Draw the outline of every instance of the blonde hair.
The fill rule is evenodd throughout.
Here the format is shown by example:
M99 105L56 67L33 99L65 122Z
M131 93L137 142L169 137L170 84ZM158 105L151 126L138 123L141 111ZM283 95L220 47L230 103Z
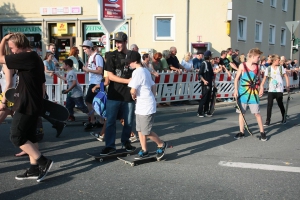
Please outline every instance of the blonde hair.
M280 56L276 54L272 54L270 57L272 63L273 62L278 59L279 60L285 62L282 60L280 60Z
M188 52L185 54L183 59L187 62L189 62L191 59L191 54L192 53Z
M18 49L22 49L31 48L30 43L26 36L22 33L18 32L14 32L16 33L11 33L11 36L9 37L9 41L13 42L16 46Z
M253 48L249 50L248 54L248 58L251 58L252 56L259 55L263 54L262 50L261 52L259 48Z

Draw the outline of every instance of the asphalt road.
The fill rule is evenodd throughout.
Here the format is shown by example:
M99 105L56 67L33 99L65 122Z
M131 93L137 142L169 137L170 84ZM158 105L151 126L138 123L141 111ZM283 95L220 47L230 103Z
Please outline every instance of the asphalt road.
M59 138L55 138L55 131L48 122L44 121L45 136L39 147L44 155L54 160L54 164L46 179L41 184L33 180L18 181L13 178L29 166L27 157L19 158L12 156L20 150L11 144L8 133L11 119L7 119L5 124L0 124L0 143L2 151L0 151L0 199L58 199L147 199L300 199L300 128L299 124L300 116L300 93L295 93L290 103L288 124L282 125L277 125L281 118L278 106L274 103L271 126L266 128L268 139L267 143L259 140L259 130L254 116L249 113L246 116L250 129L254 132L254 136L249 136L246 131L246 138L239 140L233 138L238 131L238 118L232 104L219 104L214 116L210 118L200 118L196 117L197 106L189 105L177 107L160 108L156 116L154 131L173 148L167 148L167 153L164 160L159 162L148 162L132 167L117 159L113 159L99 163L85 153L100 151L104 144L92 138L88 132L83 131L83 127L80 122L67 126ZM266 116L266 103L264 99L261 103L261 111L264 121ZM118 135L117 144L120 148L120 135L121 125L117 123ZM155 145L149 140L149 150L155 150ZM139 142L133 143L139 148Z

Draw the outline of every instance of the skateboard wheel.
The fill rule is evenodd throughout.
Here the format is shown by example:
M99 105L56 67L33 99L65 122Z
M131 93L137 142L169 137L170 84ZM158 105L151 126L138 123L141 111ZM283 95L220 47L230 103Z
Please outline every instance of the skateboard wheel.
M126 155L127 157L131 155L129 154Z
M99 159L100 162L104 162L103 161L102 157L101 159Z
M134 165L134 163L131 163L130 166L133 167Z

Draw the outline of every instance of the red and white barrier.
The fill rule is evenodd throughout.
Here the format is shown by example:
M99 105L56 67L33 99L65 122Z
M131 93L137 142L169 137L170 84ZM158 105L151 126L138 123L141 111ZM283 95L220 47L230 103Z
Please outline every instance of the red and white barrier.
M201 85L198 80L198 76L196 72L189 72L187 73L178 74L176 73L160 73L159 77L156 77L155 82L157 86L157 92L156 97L157 103L169 102L189 100L196 100L201 99ZM232 98L234 91L234 74L230 77L228 77L227 73L220 73L216 74L216 78L215 82L218 89L218 98ZM52 100L61 104L65 104L66 94L62 94L61 92L63 89L67 89L67 85L57 77L54 77L53 84L46 84L47 87L46 90L50 100ZM88 75L83 72L78 72L77 75L78 80L82 87L84 95L86 94L88 86ZM290 88L299 88L299 80L293 80L293 76L289 75ZM267 80L264 86L264 90L267 91L268 89L268 82ZM284 80L284 87L286 86L285 79Z

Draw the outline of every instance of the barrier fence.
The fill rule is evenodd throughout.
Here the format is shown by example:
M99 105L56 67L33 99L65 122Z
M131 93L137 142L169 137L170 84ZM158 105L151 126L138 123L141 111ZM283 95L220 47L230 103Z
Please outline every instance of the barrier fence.
M155 80L157 90L156 99L158 103L162 103L179 101L192 100L197 100L201 99L201 84L198 80L198 76L196 72L189 72L187 73L178 74L176 73L160 73L158 78L157 76ZM215 80L216 86L218 90L217 98L232 98L234 91L234 74L230 77L225 73L218 73ZM49 84L46 84L46 91L49 97L48 99L61 104L65 104L66 99L67 95L61 93L62 90L67 89L67 84L55 75L53 77L53 83ZM80 84L83 90L84 95L86 94L89 83L88 79L88 75L83 72L77 72L77 77ZM288 74L290 84L290 88L299 88L299 80L293 80L293 76L290 74ZM264 91L268 91L268 82L267 80L264 86ZM286 83L284 77L284 87L286 87ZM264 74L260 77L263 78Z

